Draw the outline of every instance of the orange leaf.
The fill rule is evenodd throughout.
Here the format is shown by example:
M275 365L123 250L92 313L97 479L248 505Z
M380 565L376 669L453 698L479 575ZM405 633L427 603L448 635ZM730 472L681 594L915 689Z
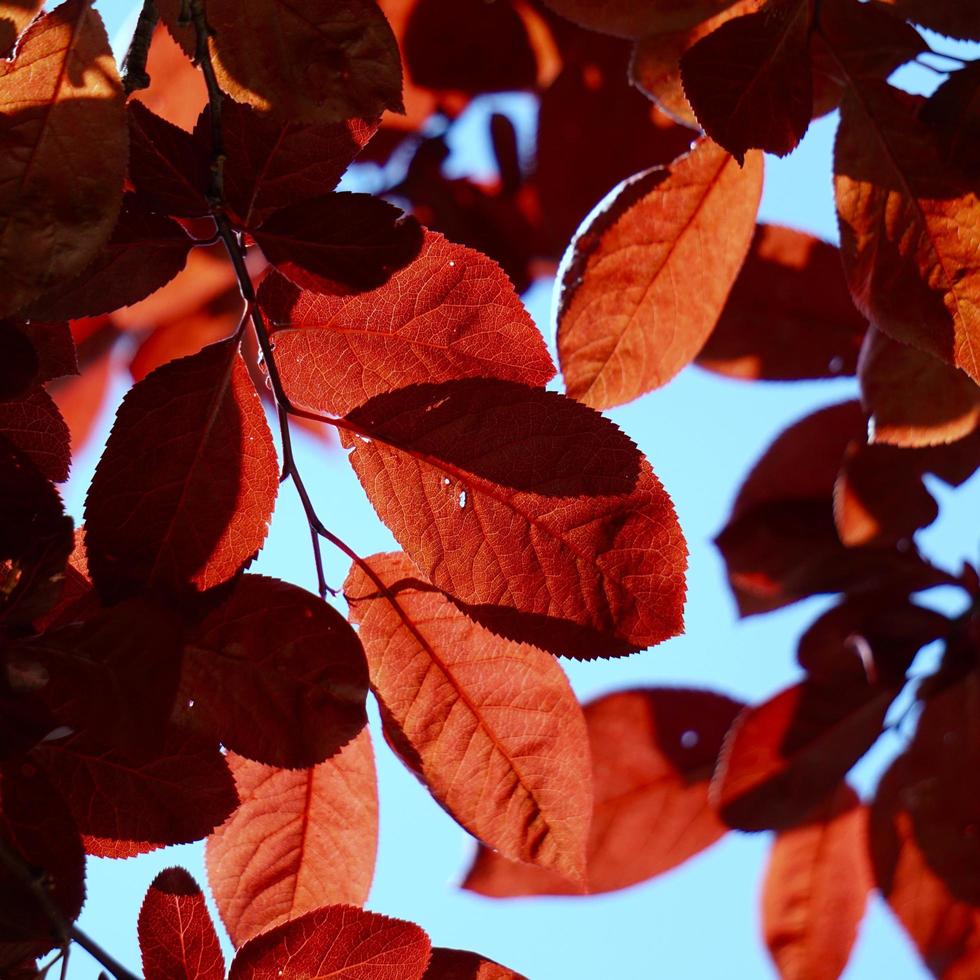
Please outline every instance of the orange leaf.
M0 315L6 315L83 270L111 234L120 207L127 154L127 138L122 88L99 15L91 9L91 0L69 0L35 21L20 40L14 62L0 61L0 111L3 115L0 147L0 279L4 284L0 305Z
M725 735L742 705L723 696L700 690L646 688L614 693L591 702L584 709L590 739L595 799L587 856L587 891L597 893L620 890L663 873L710 846L728 831L708 803L708 783ZM540 869L510 861L481 847L462 887L493 897L574 893L568 882Z
M138 918L138 934L144 972L147 980L223 980L225 973L223 954L201 890L191 875L181 867L171 867L160 872L154 879L144 899Z
M272 327L279 329L274 338L277 359L288 396L296 403L322 413L343 414L377 395L414 383L448 381L464 377L498 377L541 387L554 376L554 369L540 334L500 267L477 251L451 243L437 233L426 231L420 254L405 268L398 271L383 285L370 291L346 295L323 295L299 290L278 276L269 276L259 289L259 302Z
M43 4L43 0L1 0L0 5L0 58L8 58L12 52L17 38L33 20Z
M372 687L378 699L389 740L404 762L422 779L439 803L472 834L509 857L550 868L576 881L583 877L592 792L585 725L580 708L562 669L549 654L496 637L464 616L445 596L419 580L417 568L401 553L370 557L368 564L389 592L384 594L366 571L355 566L345 584L345 594L368 657Z
M147 72L151 80L150 88L134 92L132 98L138 101L170 123L187 131L191 130L207 102L207 93L203 73L191 63L189 55L184 52L164 25L160 23L154 32L147 62Z
M777 835L769 860L763 887L762 908L764 938L783 980L836 980L846 967L872 884L871 868L867 853L866 812L852 789L842 784L834 796L802 825Z
M568 394L595 407L608 407L624 403L667 382L697 355L715 324L751 242L762 183L762 154L750 154L743 170L717 145L702 139L689 154L665 168L657 168L638 175L621 187L608 207L591 218L569 248L558 311L558 349Z
M374 872L378 827L377 787L371 741L367 729L329 759L310 769L287 770L264 766L229 753L227 757L241 803L229 819L212 833L207 842L208 877L221 917L236 948L268 929L329 903L365 904Z
M131 389L123 401L86 498L87 549L93 580L102 594L117 597L148 586L178 590L190 585L200 590L222 583L236 573L264 541L278 486L278 470L274 446L263 409L233 339L157 369Z
M964 372L916 348L894 341L885 334L872 328L865 339L858 365L862 403L870 418L869 435L872 442L904 447L920 447L952 442L968 436L980 426L980 387Z
M217 78L223 90L234 99L290 121L294 119L318 123L333 123L353 118L375 118L385 109L401 110L401 68L395 36L374 0L307 0L300 9L286 0L208 0L206 14L211 33L210 48ZM179 25L180 0L157 0L161 16L188 53L194 50L194 27Z
M806 132L814 109L808 45L814 10L813 0L771 0L762 11L727 20L684 53L679 64L684 91L701 126L710 137L734 155L741 165L746 150L756 147L783 157L792 150Z
M620 655L661 642L681 631L686 547L669 497L634 444L605 417L557 393L498 380L472 379L433 385L417 385L374 399L347 415L341 427L348 457L378 514L434 585L450 594L472 616L496 632L561 654L585 659Z
M232 964L228 980L313 980L319 978L334 980L422 980L430 956L431 944L423 930L415 924L344 905L330 905L273 928L251 940L239 951Z
M980 266L975 232L980 223L980 201L955 172L941 162L932 133L916 116L916 104L906 95L883 83L863 79L845 96L835 150L835 188L845 271L856 304L874 325L898 341L911 344L965 371L980 382Z
M837 249L813 236L781 226L759 224L748 255L714 329L697 358L698 365L728 376L750 380L788 380L842 376L854 373L866 323L853 304L842 273Z
M740 714L727 738L712 785L713 801L727 825L746 831L787 828L801 821L833 791L851 767L867 752L881 734L887 710L900 687L884 687L869 682L860 658L853 656L827 680L810 679L791 686L760 705L749 707Z

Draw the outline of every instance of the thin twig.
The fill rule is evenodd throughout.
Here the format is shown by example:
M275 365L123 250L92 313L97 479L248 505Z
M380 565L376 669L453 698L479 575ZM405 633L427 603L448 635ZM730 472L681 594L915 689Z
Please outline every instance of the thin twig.
M152 38L159 16L154 0L144 0L130 44L122 63L122 86L127 95L135 91L150 87L151 80L146 70L147 59Z
M67 923L61 911L54 902L44 883L21 858L0 840L0 862L33 898L50 923L53 936L64 950L72 940L76 942L119 980L137 980L136 976L120 964L105 950L76 926Z

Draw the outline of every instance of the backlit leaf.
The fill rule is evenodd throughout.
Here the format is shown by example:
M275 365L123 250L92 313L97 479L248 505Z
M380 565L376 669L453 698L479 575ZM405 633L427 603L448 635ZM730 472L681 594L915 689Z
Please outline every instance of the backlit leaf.
M232 812L238 803L233 781L224 758L216 744L174 727L168 732L162 753L148 761L134 762L117 753L107 751L76 736L34 751L38 761L66 800L83 837L87 853L105 857L129 857L171 844L191 842L205 837Z
M542 338L500 267L476 251L451 243L436 233L426 231L421 251L410 265L394 273L388 282L373 291L349 295L323 295L300 291L274 275L267 278L259 289L259 305L277 332L274 337L277 359L288 396L296 403L321 413L344 414L372 397L414 383L445 381L466 377L495 377L542 387L555 373Z
M152 80L150 88L134 92L132 97L169 122L187 131L191 130L201 111L207 103L207 93L203 73L191 63L190 56L182 50L167 28L161 22L154 31L147 64L147 72ZM163 9L163 4L157 3L157 9Z
M114 597L147 587L179 589L189 584L201 590L230 579L263 543L278 487L278 464L264 412L233 339L209 347L195 355L165 365L132 388L123 402L86 498L87 545L93 580L103 594Z
M708 803L708 784L726 732L742 706L738 702L708 691L667 688L648 688L612 693L589 703L584 709L590 740L595 800L587 854L587 891L595 893L619 890L663 873L710 846L728 831ZM569 883L538 868L520 865L481 847L462 887L491 897L575 893Z
M835 187L844 267L855 302L872 324L895 339L913 345L967 372L980 382L980 260L973 244L980 219L980 201L955 172L943 165L929 129L917 118L910 98L882 83L864 81L845 96L835 150Z
M640 4L632 0L545 0L546 4L561 15L588 29L623 37L639 37L650 33L691 27L727 6L731 0L650 0Z
M880 780L870 815L869 842L877 885L893 912L912 940L932 974L945 980L970 980L980 969L980 910L976 902L959 898L929 864L916 837L910 805L920 787L929 783L929 772L912 767L906 758L899 758ZM960 850L964 850L964 839L960 837L950 841ZM976 873L976 862L968 866L970 873Z
M333 191L344 172L376 130L377 123L356 119L330 124L312 124L265 115L246 105L225 101L221 114L223 147L226 156L223 173L225 195L232 219L245 228L257 228L275 211L318 198ZM207 158L210 146L210 115L206 110L194 131L199 155Z
M128 105L130 141L129 177L139 195L156 209L173 216L196 217L208 213L208 203L205 195L210 174L206 155L200 153L191 134L156 114L140 102L132 100ZM226 161L225 167L226 183L228 166Z
M951 442L968 436L980 426L980 386L962 371L914 347L893 340L880 331L871 329L865 341L858 364L862 403L870 417L869 436L872 442L905 447L919 447Z
M777 835L767 867L762 896L763 927L766 944L783 980L837 980L848 961L872 883L866 836L867 815L852 789L843 784L834 796L810 817L808 822Z
M783 157L792 150L806 132L814 109L808 43L813 14L812 0L772 0L763 10L726 21L691 47L680 60L683 89L703 130L741 163L747 149L756 147Z
M732 18L755 12L765 5L766 0L737 0L709 18L689 28L663 32L654 32L638 40L634 48L630 64L630 78L633 83L666 112L683 124L695 128L700 128L683 89L679 62L684 53L698 41Z
M632 441L601 415L556 393L498 380L472 379L433 385L417 385L374 399L347 415L341 431L348 457L377 512L430 581L494 631L565 655L586 658L621 655L663 641L681 630L686 549L669 497Z
M32 766L11 762L0 767L0 844L23 862L41 880L55 909L69 924L79 915L85 895L84 853L78 832L63 800L42 773ZM12 872L5 860L0 869L0 893L5 898L0 907L0 942L29 939L42 941L39 955L56 944L50 921L35 899Z
M446 810L472 834L509 857L553 869L571 879L584 877L585 847L592 800L585 724L578 704L562 669L549 654L496 637L467 618L444 596L418 578L418 570L405 555L395 553L370 557L369 565L388 591L386 595L365 571L355 566L344 588L368 658L372 684L390 743Z
M473 952L437 947L432 949L432 955L423 980L528 980L524 976L487 958Z
M900 15L926 27L947 35L967 39L980 40L980 10L970 3L962 3L958 0L882 0L882 2L892 5Z
M70 464L70 436L66 423L54 402L43 388L37 387L24 397L0 402L0 435L28 457L43 475L55 482L67 480Z
M417 221L386 201L369 194L333 193L276 211L252 235L271 263L299 286L319 292L371 289L383 285L395 270L405 268L418 253L423 239L423 231Z
M28 316L49 320L70 319L107 313L139 301L171 281L184 267L193 242L177 222L149 210L145 202L136 195L126 194L116 225L108 241L80 275L62 284L56 292L44 295L29 307Z
M939 506L922 480L926 474L933 474L953 486L960 486L973 474L980 463L980 431L947 445L916 448L901 448L882 444L868 445L859 437L849 446L834 491L835 521L842 541L847 545L887 545L910 540L915 531L931 524L939 515Z
M535 184L540 199L542 231L547 252L559 258L579 226L599 202L620 182L656 164L666 164L688 150L694 135L686 128L677 125L628 84L627 71L629 48L623 41L582 33L565 53L562 72L541 95L535 161Z
M31 22L41 8L43 0L3 0L0 4L0 57L8 58L12 51L17 38Z
M365 731L328 760L308 769L289 770L260 765L230 753L227 757L241 802L229 819L212 833L207 842L208 877L221 917L236 947L268 929L327 904L342 903L362 906L367 899L374 871L378 829L378 801L373 755L369 733Z
M0 145L0 280L5 284L0 301L0 315L6 315L84 269L110 235L120 207L127 152L127 142L122 89L101 20L91 8L91 0L69 0L34 22L20 41L14 62L0 61L0 112L3 118Z
M298 119L308 122L332 123L354 118L375 118L385 109L401 110L401 68L396 41L387 21L374 0L308 0L300 9L287 0L207 0L204 11L213 34L209 43L219 84L230 97L287 120ZM194 28L178 26L180 0L157 0L162 17L188 51L194 51Z
M353 738L366 723L367 667L358 638L340 614L318 597L292 585L256 575L245 575L236 582L230 595L195 628L186 646L179 707L182 719L235 752L268 765L301 768L321 762Z
M181 867L170 867L160 872L150 885L139 912L138 931L143 968L147 980L223 980L225 973L224 958L202 891L191 875Z
M308 913L294 920L271 929L245 944L232 963L228 980L385 980L422 980L430 955L431 944L423 930L415 924L344 905L331 905Z
M696 360L700 366L729 376L746 379L785 380L853 375L867 322L855 309L841 271L839 253L834 247L806 233L775 225L759 225L748 255L714 329Z
M762 155L750 154L743 169L713 142L703 140L687 155L666 168L657 168L638 175L621 187L608 207L594 216L569 247L558 312L558 351L568 394L595 407L619 405L667 382L697 355L714 326L751 241L762 183Z

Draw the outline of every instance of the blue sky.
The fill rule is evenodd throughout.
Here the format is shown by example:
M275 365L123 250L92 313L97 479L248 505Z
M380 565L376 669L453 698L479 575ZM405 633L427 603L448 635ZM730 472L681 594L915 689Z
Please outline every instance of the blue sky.
M418 921L438 944L478 950L538 980L767 978L775 975L759 935L758 898L769 835L730 835L712 849L657 880L615 894L585 899L488 900L457 889L474 845L390 754L379 737L376 741L381 797L381 840L377 876L369 904L373 910ZM818 598L770 615L739 623L712 539L723 525L735 490L748 469L778 431L814 408L855 396L853 378L817 383L746 385L689 368L663 389L610 414L636 441L673 497L691 550L686 635L624 661L565 664L580 699L636 685L704 686L747 700L762 700L798 677L794 656L796 636L829 601ZM139 970L135 919L146 888L159 869L181 863L204 884L203 844L173 848L128 861L90 860L87 902L80 925L124 963ZM798 150L785 160L768 159L761 218L836 239L830 166L835 116L815 122ZM326 450L300 435L300 465L325 517L361 555L395 546L374 514L340 451ZM910 945L880 901L872 901L846 976L847 980L913 980L927 976ZM287 485L280 497L267 546L253 570L316 590L308 534L294 495ZM933 558L954 569L964 559L976 560L975 517L980 510L980 479L956 491L937 485L944 512L938 524L920 535L920 544ZM480 168L486 159L484 103L455 132L456 167ZM76 459L66 494L68 510L80 520L84 493L99 453L98 440ZM551 344L551 283L540 283L526 297L532 313ZM114 37L138 4L117 0L97 3ZM861 765L858 783L867 791L895 746L885 744ZM908 69L896 80L914 90L927 91L936 78L922 69ZM97 976L96 964L77 948L68 975L78 980ZM339 586L346 572L346 558L327 551L329 581ZM937 37L937 46L954 53L965 47ZM102 440L112 417L104 418Z

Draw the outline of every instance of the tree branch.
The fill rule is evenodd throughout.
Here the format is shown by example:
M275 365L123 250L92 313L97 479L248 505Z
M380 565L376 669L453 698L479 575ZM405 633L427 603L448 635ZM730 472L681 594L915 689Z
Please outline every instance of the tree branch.
M146 64L153 33L160 16L155 5L155 0L144 0L130 44L122 63L122 84L126 95L149 87L151 80L146 70Z

